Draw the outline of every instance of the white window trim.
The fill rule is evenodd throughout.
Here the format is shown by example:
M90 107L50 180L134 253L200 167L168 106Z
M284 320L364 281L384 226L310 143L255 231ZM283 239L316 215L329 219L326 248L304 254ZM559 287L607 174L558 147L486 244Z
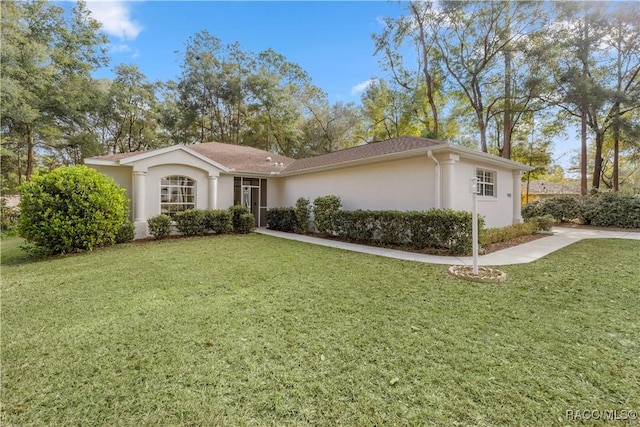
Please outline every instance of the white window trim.
M191 206L187 208L180 210L181 211L197 208L197 180L191 177L184 175L168 175L160 179L160 213L163 213L163 205L184 206ZM193 197L193 202L162 202L162 192L164 188L192 188L191 193ZM187 179L192 182L192 186L168 185L163 184L162 182L171 178L176 178ZM170 215L179 211L165 213L166 215Z
M497 171L480 167L476 167L476 176L478 179L478 196L485 198L489 200L497 199ZM487 182L482 179L478 176L481 171L484 178L487 174L491 174L493 178L492 181L494 182ZM487 186L492 186L493 190L492 195L486 195L484 190L485 190Z

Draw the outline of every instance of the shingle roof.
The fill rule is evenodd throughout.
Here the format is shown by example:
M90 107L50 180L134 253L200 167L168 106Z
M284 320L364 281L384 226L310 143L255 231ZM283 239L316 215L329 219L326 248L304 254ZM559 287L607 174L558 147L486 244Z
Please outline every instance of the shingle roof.
M432 139L406 136L400 137L350 148L322 155L297 160L251 147L214 142L189 145L186 147L212 160L238 172L257 173L292 173L319 168L346 165L356 161L369 159L441 145L444 143ZM94 159L114 162L151 152L151 151L127 153L98 157Z
M372 158L395 153L399 153L416 149L425 148L441 144L443 143L432 139L406 136L400 137L378 142L363 145L333 152L323 155L307 158L299 159L286 168L284 172L294 172L303 170L329 166L338 165L364 159Z
M219 163L237 171L255 173L264 173L279 172L294 162L294 159L255 148L251 147L213 142L199 144L189 145L189 148ZM267 162L267 158L272 159Z
M229 168L233 169L239 172L258 173L263 173L280 172L295 161L294 159L251 147L214 142L209 142L184 146L194 151ZM103 156L93 158L95 159L115 162L154 151L153 149L146 151L142 151Z
M563 184L546 181L535 180L529 182L529 194L537 194L560 195L571 195L580 194L580 188L579 184L575 183ZM522 187L526 190L526 183L522 183Z

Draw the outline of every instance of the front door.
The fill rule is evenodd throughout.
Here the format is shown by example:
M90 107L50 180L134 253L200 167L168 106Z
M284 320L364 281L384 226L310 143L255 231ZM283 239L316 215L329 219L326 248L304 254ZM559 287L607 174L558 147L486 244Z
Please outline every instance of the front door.
M256 226L262 227L266 226L267 200L267 179L261 178L234 177L234 204L245 206L254 217Z
M260 196L259 198L260 187L256 186L242 186L242 204L251 212L254 217L254 224L257 228L259 217L259 204Z

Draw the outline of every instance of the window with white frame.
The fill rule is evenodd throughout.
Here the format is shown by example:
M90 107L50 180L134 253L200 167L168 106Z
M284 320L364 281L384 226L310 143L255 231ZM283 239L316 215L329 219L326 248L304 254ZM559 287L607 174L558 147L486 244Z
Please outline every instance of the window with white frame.
M161 213L171 216L178 212L195 208L196 198L196 182L191 178L183 176L170 176L161 179Z
M478 195L483 196L492 197L496 197L496 172L482 169L476 169L476 175L478 182Z

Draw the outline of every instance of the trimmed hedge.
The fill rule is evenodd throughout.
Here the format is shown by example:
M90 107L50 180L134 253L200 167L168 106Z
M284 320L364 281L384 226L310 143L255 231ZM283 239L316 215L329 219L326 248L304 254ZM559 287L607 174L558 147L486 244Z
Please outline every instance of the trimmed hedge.
M67 253L89 250L102 246L114 244L122 224L127 220L128 202L125 196L125 190L109 178L98 172L83 165L69 167L62 167L42 175L36 174L31 180L20 187L21 194L19 229L20 235L43 251L50 254Z
M229 233L233 231L233 218L232 213L228 210L223 210L219 209L215 210L210 209L204 211L204 219L205 229L218 234L222 234Z
M533 222L523 222L525 223L515 224L509 226L485 229L480 235L480 244L485 245L507 241L519 237L535 234L538 230L538 225Z
M333 214L333 220L334 228L326 231L338 237L368 243L407 246L419 249L445 249L457 254L469 253L472 249L472 215L468 212L439 209L432 209L428 211L411 211L407 212L393 211L367 211L363 210L349 211L338 211ZM484 223L483 219L479 218L479 227L481 230Z
M250 214L250 212L246 206L242 205L232 205L229 209L232 215L232 227L233 232L240 233L239 229L240 230L245 228L246 224L243 224L242 216L246 214ZM252 227L253 230L253 224Z
M130 242L134 239L135 235L135 227L133 222L127 219L121 226L116 236L115 242L118 244L126 243Z
M234 231L233 226L233 213L229 210L209 210L191 209L176 213L173 218L166 215L157 215L148 219L148 225L150 233L156 238L162 238L167 236L171 233L172 227L175 223L176 230L184 235L189 236L200 235L208 233L213 233L222 234Z
M184 211L178 212L174 215L174 219L177 230L187 236L191 236L203 234L206 230L205 218L205 214L203 210L195 209L190 209Z
M149 232L154 238L159 239L168 236L171 232L172 220L170 216L162 214L150 217L149 217L147 221Z
M240 215L236 224L234 224L234 232L242 234L247 234L251 232L255 227L255 219L252 213L245 213Z
M278 231L289 232L296 232L298 227L296 211L295 208L272 208L267 211L267 228Z
M335 229L334 219L341 206L341 201L338 196L330 195L318 197L314 200L313 205L314 225L317 232L323 234L329 234L331 230Z
M609 193L605 192L583 197L562 196L536 201L525 205L522 210L522 215L525 220L535 217L551 215L556 222L578 222L589 225L618 227L625 228L640 228L640 197L625 195L618 193Z
M304 234L308 231L311 211L310 203L309 199L300 197L296 202L296 205L294 209L295 213L296 221L295 233Z

